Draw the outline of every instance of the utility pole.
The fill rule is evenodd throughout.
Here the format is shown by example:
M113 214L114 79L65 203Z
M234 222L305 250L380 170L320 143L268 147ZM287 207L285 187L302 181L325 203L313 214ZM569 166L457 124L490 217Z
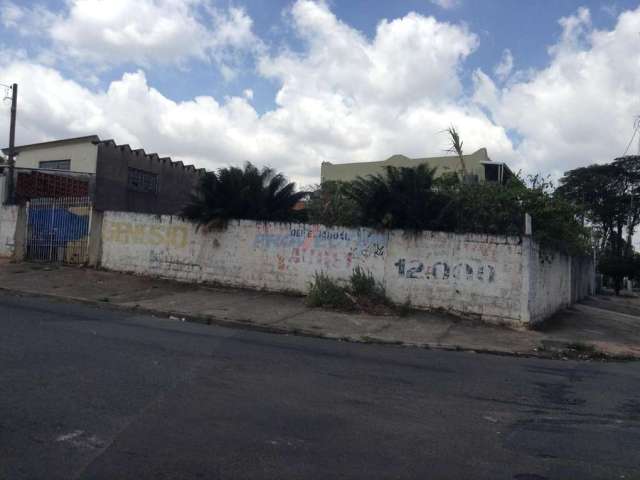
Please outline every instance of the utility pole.
M6 182L7 190L6 204L15 204L14 165L15 167L15 129L17 109L18 84L14 83L11 88L12 89L11 102L11 112L10 123L9 144L8 167L8 174Z

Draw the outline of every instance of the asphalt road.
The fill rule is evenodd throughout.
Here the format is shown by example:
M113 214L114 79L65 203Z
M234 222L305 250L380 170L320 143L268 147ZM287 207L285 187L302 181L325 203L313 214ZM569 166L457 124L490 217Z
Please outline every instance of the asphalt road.
M41 299L0 295L0 479L142 479L313 478L538 479L640 478L640 363L594 363L530 359L347 343L220 328Z

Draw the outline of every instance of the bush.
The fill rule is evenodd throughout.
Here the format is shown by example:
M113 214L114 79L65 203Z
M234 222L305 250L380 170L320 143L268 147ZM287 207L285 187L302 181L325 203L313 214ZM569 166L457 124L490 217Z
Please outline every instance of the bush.
M388 304L389 302L386 296L384 288L380 283L376 281L372 274L359 266L357 266L353 271L350 278L350 289L352 294L359 299L365 299L373 303Z
M598 265L598 271L604 275L610 277L613 281L615 293L618 295L623 285L623 279L626 277L632 278L637 277L638 267L638 262L637 257L619 257L609 253L600 258Z
M311 282L307 299L307 305L314 307L322 307L351 310L358 309L374 314L389 313L391 303L387 298L383 286L377 282L371 273L358 266L353 270L348 286L341 286L338 282L321 272L315 274L313 282Z
M353 302L346 293L345 289L334 280L321 271L320 273L315 273L314 278L310 285L307 301L308 305L314 307L324 307L346 309L352 309L354 306Z
M347 196L347 191L351 185L347 182L328 181L323 183L315 188L310 194L306 209L309 223L320 224L328 226L341 226L352 227L359 226L358 214L358 210L354 201Z
M231 167L220 169L216 172L208 172L201 178L197 189L191 196L190 202L182 209L181 216L207 228L224 228L230 219L243 219L269 221L297 221L304 220L299 211L294 210L295 205L309 194L305 192L295 192L295 183L290 183L283 175L270 168L259 169L248 162L243 168Z
M357 208L361 225L379 229L402 229L415 231L422 230L446 230L451 228L446 215L450 199L434 188L435 170L423 164L413 168L386 166L384 175L371 175L355 179L345 191L345 195L354 202Z

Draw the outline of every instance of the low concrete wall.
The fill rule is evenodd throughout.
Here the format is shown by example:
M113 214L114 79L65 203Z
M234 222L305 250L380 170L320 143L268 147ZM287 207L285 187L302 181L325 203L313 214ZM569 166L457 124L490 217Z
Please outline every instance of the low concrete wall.
M524 273L529 275L528 302L528 323L533 324L539 323L552 315L561 308L565 308L571 304L571 290L572 282L571 278L572 270L570 257L556 252L541 251L539 247L529 239L525 240L525 250L528 254L529 260Z
M19 207L13 205L9 206L5 205L0 205L0 257L11 257L14 255L16 239L15 238L18 221Z
M391 300L400 304L408 301L417 308L438 308L494 322L523 326L541 321L568 304L585 288L571 276L588 270L588 265L572 266L572 259L564 255L544 253L528 238L434 232L410 234L400 231L379 232L369 229L328 228L320 225L288 224L233 220L224 231L206 231L176 217L118 212L104 212L101 236L101 265L108 269L194 282L215 282L227 285L279 291L293 291L306 293L315 273L321 271L345 283L356 266L369 270L384 285Z
M109 269L154 275L181 280L201 282L208 281L234 286L241 286L271 290L286 290L306 292L315 272L323 271L337 279L346 279L357 265L370 271L379 279L383 278L387 235L364 229L355 230L298 224L278 224L247 221L232 221L226 230L207 232L173 216L159 216L118 212L104 212L102 231L102 266Z
M392 231L390 237L384 278L388 295L396 303L410 302L414 307L439 308L470 316L479 317L486 322L521 323L522 271L522 245L519 238L487 235L426 232L416 235L408 235L401 231Z
M596 293L597 287L596 273L594 259L591 257L572 257L572 272L571 277L572 281L571 304Z

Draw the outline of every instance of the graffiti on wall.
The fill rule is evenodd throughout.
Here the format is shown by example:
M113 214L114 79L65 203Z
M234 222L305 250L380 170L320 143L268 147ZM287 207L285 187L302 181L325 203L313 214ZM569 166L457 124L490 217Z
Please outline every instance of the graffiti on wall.
M276 253L277 270L285 270L288 264L303 264L316 266L327 269L333 269L345 267L350 269L353 263L367 259L383 258L386 252L387 242L386 234L360 230L327 229L323 227L311 226L307 228L293 228L284 232L280 231L276 232L259 229L254 241L254 248L260 251Z
M150 225L128 222L105 222L103 236L105 240L123 244L134 245L161 246L182 248L186 246L188 241L188 234L189 228L185 225L172 225L164 224Z
M416 259L408 260L404 258L399 258L394 264L397 270L399 276L409 279L418 279L450 281L477 281L491 283L495 282L496 270L493 265L475 262L461 262L451 265L445 261L430 262L426 263Z
M272 233L267 231L256 233L254 248L261 249L297 248L306 250L313 249L334 249L355 246L367 251L367 254L382 256L386 247L387 241L386 234L364 231L339 230L320 228L294 228L284 233Z
M185 260L175 256L170 256L159 254L152 250L149 253L149 265L151 269L164 270L177 269L184 271L185 269L190 270L201 271L202 267L198 264L186 261Z

